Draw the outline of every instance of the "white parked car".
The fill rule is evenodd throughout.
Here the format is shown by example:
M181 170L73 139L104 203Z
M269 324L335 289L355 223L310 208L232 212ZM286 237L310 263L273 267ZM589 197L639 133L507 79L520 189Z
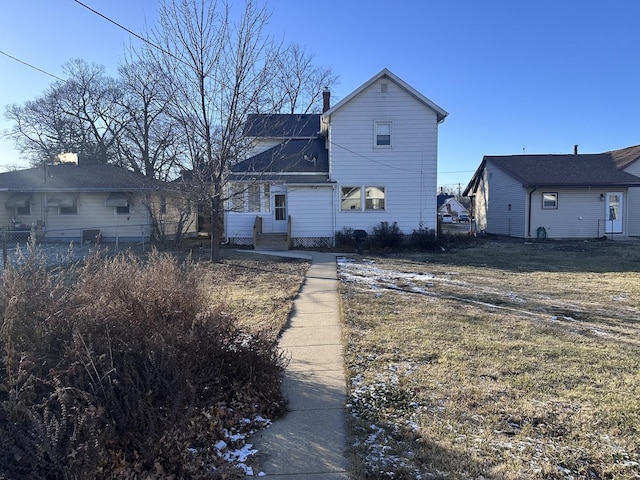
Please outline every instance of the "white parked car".
M453 219L452 215L448 214L442 214L441 217L441 223L453 223Z

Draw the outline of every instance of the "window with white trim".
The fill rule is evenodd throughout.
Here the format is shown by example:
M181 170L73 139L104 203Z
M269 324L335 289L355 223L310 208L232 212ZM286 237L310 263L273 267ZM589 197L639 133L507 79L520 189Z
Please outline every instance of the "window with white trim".
M542 209L558 209L558 192L542 192Z
M341 188L341 211L370 211L385 210L386 206L386 188L383 186L346 186Z
M379 148L390 148L392 145L392 121L376 121L374 126L375 130L375 136L374 147Z
M385 187L381 186L366 186L365 189L365 210L385 210Z
M347 186L341 188L341 210L346 211L361 211L362 207L362 196L361 192L362 190L360 186Z

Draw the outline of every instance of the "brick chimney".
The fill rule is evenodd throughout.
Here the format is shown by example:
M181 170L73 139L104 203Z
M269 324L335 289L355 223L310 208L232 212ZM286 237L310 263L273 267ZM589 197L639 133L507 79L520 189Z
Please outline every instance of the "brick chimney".
M577 155L578 153L578 146L576 143L574 146L574 155Z
M328 87L325 87L323 91L323 113L330 109L330 91Z

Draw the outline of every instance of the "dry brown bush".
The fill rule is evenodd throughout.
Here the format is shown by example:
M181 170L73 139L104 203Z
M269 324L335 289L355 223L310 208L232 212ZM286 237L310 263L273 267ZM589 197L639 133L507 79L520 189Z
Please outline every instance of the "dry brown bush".
M282 412L284 403L280 392L280 377L285 361L277 349L277 340L272 334L243 330L224 306L201 293L199 267L189 260L180 263L170 255L154 252L144 261L130 253L107 257L97 251L83 263L51 271L33 244L16 265L5 268L0 308L4 313L0 337L3 358L0 370L0 476L16 479L107 478L214 478L226 468L211 448L204 448L240 419L258 414L273 418ZM215 475L210 466L220 467Z

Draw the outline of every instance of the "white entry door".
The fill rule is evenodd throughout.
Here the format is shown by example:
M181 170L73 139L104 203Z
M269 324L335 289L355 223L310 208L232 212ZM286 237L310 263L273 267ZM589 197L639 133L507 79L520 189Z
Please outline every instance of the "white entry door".
M623 233L623 192L606 192L605 213L605 233Z
M287 231L287 221L288 217L287 212L287 197L285 191L276 191L272 193L273 197L273 233L282 233Z

